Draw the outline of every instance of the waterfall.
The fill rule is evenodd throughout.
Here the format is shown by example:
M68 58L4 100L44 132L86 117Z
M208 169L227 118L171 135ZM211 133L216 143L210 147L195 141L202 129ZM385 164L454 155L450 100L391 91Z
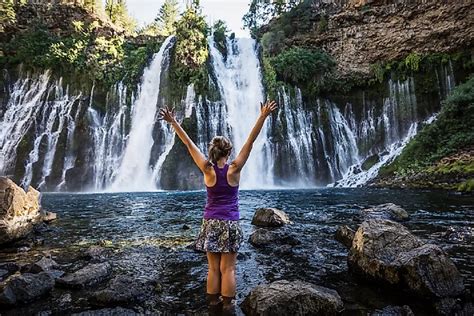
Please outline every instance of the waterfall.
M11 173L15 163L17 147L35 121L36 117L41 110L41 101L44 95L47 91L50 76L50 72L46 71L42 75L35 79L28 77L25 79L18 79L14 84L8 101L7 108L0 123L0 174L6 174Z
M230 137L233 143L236 155L245 142L260 112L260 105L264 100L263 88L261 78L259 61L256 50L256 44L254 40L244 38L227 41L228 54L226 59L217 49L212 38L209 38L209 44L212 66L225 110L221 108L219 104L215 104L216 108L207 109L227 114L227 122L230 132ZM268 129L268 123L266 121L259 137L255 142L248 162L242 172L241 187L246 189L272 187L273 183L272 164L266 137ZM222 116L208 116L208 119L217 120Z
M93 145L92 154L93 158L91 162L93 171L92 188L95 191L100 191L110 185L115 177L116 173L119 169L127 138L127 129L126 129L128 114L128 109L126 101L127 88L120 82L115 88L115 93L118 98L118 103L110 105L103 118L98 111L92 108L92 103L90 104L87 112L90 123L90 137ZM91 92L91 102L93 94L93 88Z
M142 79L137 98L133 104L132 111L131 129L128 136L126 148L117 175L109 189L112 191L141 191L156 190L156 179L153 178L153 171L150 165L151 150L154 142L152 133L156 121L157 111L157 107L162 69L168 66L169 60L169 54L173 44L173 37L169 36L163 43L158 53L155 54L151 63L145 70ZM161 121L159 124L165 124Z

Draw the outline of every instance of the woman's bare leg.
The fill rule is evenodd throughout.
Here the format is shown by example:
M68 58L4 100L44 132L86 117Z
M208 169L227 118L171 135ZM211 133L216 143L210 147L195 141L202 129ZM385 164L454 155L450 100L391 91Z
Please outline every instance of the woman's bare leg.
M208 265L207 286L207 294L219 294L221 291L221 281L220 270L221 254L217 253L207 252Z
M236 293L236 282L235 277L237 252L232 252L230 253L221 253L220 263L221 283L221 292L222 296L229 297L234 297Z

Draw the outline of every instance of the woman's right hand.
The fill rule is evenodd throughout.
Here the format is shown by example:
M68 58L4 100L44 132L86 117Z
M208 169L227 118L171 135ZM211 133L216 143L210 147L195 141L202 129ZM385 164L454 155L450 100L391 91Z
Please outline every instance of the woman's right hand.
M261 116L265 118L267 118L274 110L278 108L278 107L277 103L273 100L271 101L267 101L265 104L261 103Z
M162 119L169 123L172 123L176 121L175 119L175 115L174 108L171 109L167 107L165 107L161 109L159 113L160 115L160 119Z

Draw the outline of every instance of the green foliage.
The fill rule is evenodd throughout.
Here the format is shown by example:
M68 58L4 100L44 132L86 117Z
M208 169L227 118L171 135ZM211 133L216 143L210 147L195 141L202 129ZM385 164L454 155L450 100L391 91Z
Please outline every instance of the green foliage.
M271 31L264 34L261 39L261 43L264 50L264 53L270 56L276 54L281 51L284 47L284 41L286 37L284 32L280 30L278 31Z
M263 73L263 81L265 88L267 92L268 98L272 99L276 99L277 95L276 92L278 88L279 85L277 81L277 74L271 63L270 58L269 58L264 55L262 59Z
M59 37L50 32L40 24L33 24L31 28L23 32L9 42L3 44L4 56L0 57L0 65L4 67L21 64L29 68L48 68L61 73L71 73L103 85L111 85L121 80L131 88L135 88L141 73L148 59L157 49L158 43L152 41L145 47L138 47L127 43L123 35L117 35L109 37L97 36L97 29L100 24L96 21L86 25L83 21L71 21L71 30L70 34Z
M436 121L430 125L424 127L409 143L404 149L400 156L391 164L382 168L381 174L405 173L411 170L420 170L428 167L433 163L444 157L457 152L462 149L474 144L474 131L472 127L474 126L474 75L464 83L457 87L444 103L443 107Z
M322 15L321 16L318 25L318 31L321 33L323 33L327 31L328 27L328 20L326 16Z
M270 21L273 18L281 15L286 12L287 12L303 1L299 0L277 0L273 1L259 0L252 0L252 2L250 3L248 12L243 16L244 27L250 30L251 34L255 35L259 28Z
M155 20L156 30L157 28L157 33L164 36L168 36L175 33L176 28L175 24L178 18L179 12L179 4L177 0L165 0Z
M0 32L4 32L4 27L5 25L15 23L16 19L16 14L14 8L14 1L12 0L5 0L0 7Z
M208 27L204 17L200 13L198 3L195 3L188 7L176 24L176 42L172 68L172 78L177 87L184 87L190 83L194 83L197 90L201 92L205 90L207 86L208 78L206 63L209 54L208 50L207 41Z
M474 190L474 179L472 178L469 179L462 183L458 186L457 190L461 192L473 192Z
M111 22L118 26L119 26L126 30L130 32L134 31L137 25L135 20L129 16L127 11L126 4L126 0L106 0L105 7L105 11Z
M334 60L328 55L321 51L295 47L286 50L271 59L271 62L275 70L278 79L296 85L311 93L309 94L317 93L318 88L323 81L326 74L332 71L335 65Z
M225 22L221 20L217 20L214 24L212 28L213 32L214 41L217 47L221 53L225 56L227 55L226 40L227 34L229 31Z
M414 53L410 53L405 59L404 62L407 69L412 71L415 72L419 70L420 64L422 57L418 54L416 52L412 52Z

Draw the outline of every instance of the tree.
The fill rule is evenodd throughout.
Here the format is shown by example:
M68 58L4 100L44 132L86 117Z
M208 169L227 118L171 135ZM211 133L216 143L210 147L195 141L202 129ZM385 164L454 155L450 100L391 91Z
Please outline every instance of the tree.
M105 9L106 15L110 18L111 22L129 31L133 31L136 27L136 23L133 18L131 18L128 14L126 6L126 0L106 0Z
M176 29L175 24L177 20L179 12L179 4L177 0L166 0L161 7L157 17L156 16L155 20L157 31L157 33L162 35L167 36L174 33Z

